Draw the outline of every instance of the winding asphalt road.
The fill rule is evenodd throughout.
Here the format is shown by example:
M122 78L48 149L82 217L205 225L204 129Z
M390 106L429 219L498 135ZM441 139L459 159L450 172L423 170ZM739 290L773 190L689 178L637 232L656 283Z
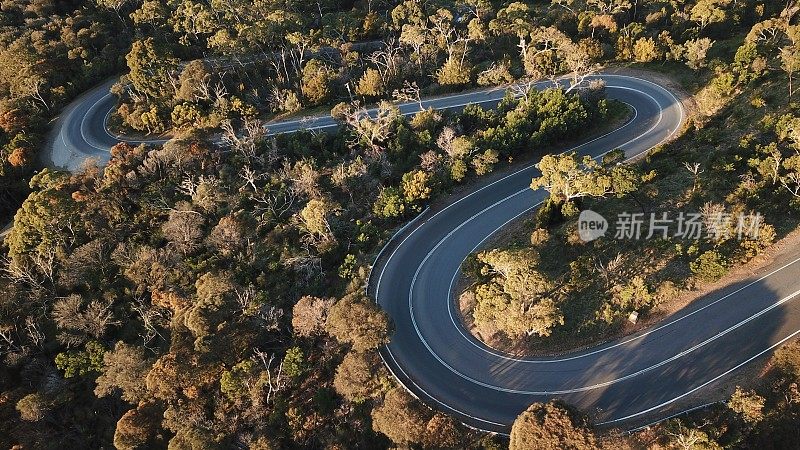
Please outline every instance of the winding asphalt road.
M530 179L538 173L530 166L477 190L439 211L429 211L399 237L374 267L371 292L393 320L397 331L381 354L392 372L414 395L480 429L506 433L516 416L532 402L558 398L589 413L596 424L626 428L647 420L663 418L675 412L677 407L703 393L721 400L720 383L746 364L766 358L774 347L800 332L800 320L795 299L800 291L800 249L789 250L753 278L705 296L650 330L584 351L553 358L518 358L492 349L472 337L460 323L453 289L462 261L508 222L534 209L545 197L545 192L529 190ZM628 157L639 155L677 134L685 118L679 101L667 90L650 82L629 77L605 75L608 96L632 105L635 117L619 129L575 148L578 153L597 156L616 148L622 148Z
M117 97L108 91L117 80L116 78L107 81L80 96L63 111L52 130L48 144L48 151L45 156L49 165L73 171L78 169L89 159L103 165L109 161L109 149L120 142L126 142L134 145L143 143L158 144L166 142L166 138L147 138L118 135L110 132L107 126L108 119L116 105ZM494 88L426 99L419 103L411 102L397 105L403 115L412 115L422 108L447 109L457 109L473 103L492 106L498 103L505 95L505 90ZM267 127L270 134L278 134L295 132L301 130L323 130L340 126L329 114L296 118L268 123ZM374 116L376 109L372 109L368 112Z
M473 339L460 324L452 292L463 259L506 224L536 207L546 195L528 188L536 169L529 166L477 190L441 210L428 212L393 241L373 269L370 291L395 322L395 334L381 353L389 368L408 390L433 406L450 413L467 424L488 431L507 432L511 423L530 403L557 397L590 413L597 424L624 427L648 418L662 418L673 412L678 403L699 392L711 392L730 375L748 363L765 359L773 348L800 332L800 315L794 300L800 292L800 249L791 249L750 279L712 293L649 330L593 349L553 358L527 359L500 353ZM636 111L632 119L620 128L574 149L595 157L618 147L629 157L637 156L676 135L684 122L684 111L675 96L663 87L641 79L613 74L601 74L607 85L607 96L628 103ZM50 159L54 165L74 170L91 157L104 164L111 146L121 141L139 143L143 140L112 135L104 126L115 101L108 91L110 81L83 95L63 113L52 135ZM503 90L488 89L400 105L403 114L412 114L421 108L456 109L470 103L494 105L506 94ZM320 116L268 124L270 133L285 133L305 129L324 129L338 126L329 116Z

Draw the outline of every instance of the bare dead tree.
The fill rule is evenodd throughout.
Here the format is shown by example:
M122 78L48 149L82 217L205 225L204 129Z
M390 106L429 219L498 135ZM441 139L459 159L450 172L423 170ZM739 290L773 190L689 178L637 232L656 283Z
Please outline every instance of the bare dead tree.
M592 7L601 14L611 15L624 12L632 7L631 1L626 0L588 0L587 4Z
M178 191L190 197L195 197L200 186L204 184L215 185L220 184L216 178L203 175L196 177L190 175L186 175L177 188Z
M354 132L356 139L350 142L350 146L355 146L361 143L365 144L374 153L382 153L383 147L383 142L390 136L394 122L399 113L397 109L386 102L382 102L377 110L372 112L363 108L356 104L350 107L344 114L344 119Z
M384 83L389 83L393 77L397 75L399 70L400 57L402 53L402 48L399 42L393 37L386 40L384 46L370 54L365 59L375 65Z
M277 79L278 84L284 85L287 84L290 79L286 62L287 60L286 49L282 49L278 52L272 53L269 56L268 61L272 67Z
M538 27L531 35L531 44L528 51L533 54L530 59L526 56L526 69L530 75L539 75L532 78L546 78L550 80L554 86L559 86L558 80L559 66L561 65L556 63L545 66L538 66L533 70L528 70L528 66L527 59L537 60L541 55L546 58L564 59L567 53L577 50L568 36L555 27ZM532 72L541 72L536 74Z
M46 83L45 79L38 76L32 75L27 77L22 78L20 82L21 82L24 91L26 91L31 98L45 107L45 109L49 111L51 107L48 101L44 98L43 89Z
M692 450L698 442L703 438L702 428L708 424L708 421L695 428L687 428L681 421L677 421L677 428L673 431L668 431L667 434L671 436L675 445L684 450Z
M142 324L143 329L139 334L145 348L155 353L156 347L151 348L150 344L157 336L164 341L164 337L160 331L171 319L172 314L169 310L162 308L149 305L145 301L143 297L137 295L132 304L132 309L137 315Z
M601 260L596 260L596 267L603 277L604 278L606 287L609 288L614 285L614 281L613 276L617 273L622 265L623 261L623 257L621 253L618 253L614 258L610 259L607 263L603 264Z
M58 298L53 306L51 315L56 324L59 331L57 337L59 341L69 347L78 346L90 339L101 339L109 327L120 323L114 319L111 307L113 302L105 300L92 300L87 303L77 293L68 296Z
M701 168L701 164L698 162L691 163L687 162L684 162L684 167L692 174L693 178L693 185L691 193L693 194L696 190L698 186L699 175L705 171Z
M195 99L198 100L207 101L212 98L212 94L211 77L204 77L197 86L194 91Z
M272 305L264 304L258 309L257 316L263 323L262 328L269 331L278 331L280 328L281 320L285 314L284 310Z
M453 25L453 19L452 15L446 14L444 15L437 13L429 18L431 25L431 29L438 37L438 44L446 50L449 60L454 60L459 59L461 65L463 65L468 51L471 40L467 32L459 30Z
M213 92L214 100L214 104L218 106L224 103L229 95L227 88L224 83L220 81L215 84Z
M259 190L257 183L260 184L264 180L268 178L269 174L265 172L257 172L248 165L244 165L240 171L238 176L245 182L245 186L249 186L253 192L258 192Z
M264 393L262 398L256 398L255 403L268 406L274 397L285 388L286 384L282 374L283 364L282 360L275 366L276 357L274 353L269 353L255 348L252 360L261 365L267 376L267 380Z
M5 355L11 353L18 353L22 351L22 347L16 344L16 342L14 341L12 329L8 327L0 329L0 354Z
M281 178L291 180L293 189L307 198L320 198L322 194L319 188L319 183L320 173L315 169L310 161L305 159L290 166L287 160L282 171L283 177Z
M46 341L46 337L44 333L41 329L37 321L33 317L27 316L25 322L25 331L29 341L36 347L41 348Z
M167 81L173 91L172 98L177 98L180 91L181 83L180 79L181 73L176 69L172 69L167 71L166 76Z
M3 270L9 277L19 283L27 286L34 291L49 291L48 286L52 286L55 267L55 249L50 249L43 255L38 252L31 257L20 261L16 261L4 256L2 260Z
M798 386L798 384L793 382L794 383L790 383L788 391L784 395L785 400L789 404L795 404L800 403L800 389Z
M294 45L290 47L288 52L292 66L296 74L300 74L306 62L306 56L310 54L311 44L311 40L303 36L294 39Z
M783 10L782 10L780 14L780 18L784 20L788 23L792 20L795 15L800 11L800 7L796 0L786 0L785 6Z
M256 204L253 209L253 214L259 221L260 226L267 226L271 223L284 217L288 212L292 210L300 195L294 189L289 188L287 189L267 189L254 192L250 197Z
M533 78L526 78L518 81L510 86L510 88L515 97L519 98L523 98L525 102L530 101L531 94L535 92L536 86L537 81Z
M574 16L577 16L577 11L571 7L572 1L570 0L552 0L551 3L550 7L557 6L558 6L564 9L570 13Z
M247 287L234 290L235 297L237 305L241 314L246 315L251 309L254 305L257 297L257 291L253 285L248 285Z
M239 130L234 129L232 121L228 120L223 121L221 125L223 132L222 141L225 146L230 148L245 158L250 164L258 162L263 163L263 159L259 157L257 151L259 146L266 138L266 129L264 125L261 121L245 118Z
M451 126L445 126L442 131L438 137L436 142L438 147L444 152L449 155L452 153L452 146L453 142L457 137L455 129Z
M592 61L589 55L577 45L571 43L565 47L564 61L570 72L571 79L570 86L566 91L568 93L582 85L592 75L598 72L600 66Z
M289 258L285 262L285 264L293 269L301 275L307 283L312 280L315 276L322 273L322 265L320 257L312 253L310 247L310 243L306 242L303 247L304 247L303 253Z
M393 91L392 95L395 101L401 102L418 103L420 110L424 109L421 97L421 91L416 81L410 82L405 80L402 87Z
M782 187L783 186L792 196L800 198L800 173L796 172L790 172L780 178Z

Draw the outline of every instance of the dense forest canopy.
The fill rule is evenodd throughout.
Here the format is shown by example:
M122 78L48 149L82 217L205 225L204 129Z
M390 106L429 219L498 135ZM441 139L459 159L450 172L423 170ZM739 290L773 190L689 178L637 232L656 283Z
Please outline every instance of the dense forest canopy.
M14 217L14 228L4 241L0 304L0 445L28 448L391 448L502 448L507 441L478 433L411 397L386 370L376 350L391 338L392 322L364 292L369 265L391 231L435 200L519 160L537 160L626 117L626 108L605 98L603 82L585 82L601 65L634 64L691 78L685 87L696 90L698 114L683 141L660 150L651 167L620 168L617 153L599 163L559 160L573 169L588 168L613 180L613 189L596 191L606 197L656 204L670 188L706 186L716 201L765 206L775 218L797 215L800 163L794 84L800 61L797 7L792 3L751 0L565 0L519 2L479 0L401 1L155 0L39 1L0 1L0 217ZM70 173L46 166L48 126L66 104L103 79L123 74L112 90L120 100L109 125L128 134L168 133L175 138L163 145L115 145L108 165ZM797 410L794 353L786 351L768 412L755 392L740 391L720 420L737 438L673 424L654 440L671 447L689 435L740 443L763 441L765 422L790 428ZM573 448L640 447L638 437L599 436L578 413L559 403L535 404L519 418L511 437L511 448L545 447L568 435ZM478 317L501 324L509 334L547 336L570 323L570 311L549 296L535 315L509 316L506 303L521 301L519 285L491 276L478 287L486 301ZM390 101L418 101L425 95L518 82L496 109L469 106L458 112L426 110L406 118ZM334 132L268 136L264 123L272 118L329 110L342 126ZM741 250L715 245L678 256L682 274L716 272L728 256L762 251L772 239ZM632 310L626 301L648 289L643 279L621 287L604 311L612 323ZM553 188L555 178L542 183L556 200L538 217L557 221L575 212L580 202ZM482 254L483 273L504 264L537 265L536 255L527 250ZM668 158L685 157L692 146L702 146L718 163L684 170ZM528 277L538 300L553 290L552 279ZM593 260L578 258L574 273L595 280ZM569 87L535 90L532 81L567 78ZM736 118L737 145L724 140L728 116ZM369 117L364 106L377 104L379 114ZM776 233L789 233L788 221Z
M154 134L175 129L216 129L229 120L296 112L302 108L354 100L369 102L384 98L412 98L424 93L458 89L472 84L491 85L505 83L521 77L548 78L567 71L577 82L599 62L616 59L642 61L679 60L694 68L702 67L714 39L727 37L735 27L747 31L752 24L776 15L784 7L774 2L706 0L696 2L611 0L607 1L504 2L483 0L431 1L250 1L137 1L6 1L0 8L1 42L3 53L0 81L2 129L2 204L6 214L21 203L47 129L46 124L66 102L107 75L128 72L116 89L122 101L113 121L117 126Z

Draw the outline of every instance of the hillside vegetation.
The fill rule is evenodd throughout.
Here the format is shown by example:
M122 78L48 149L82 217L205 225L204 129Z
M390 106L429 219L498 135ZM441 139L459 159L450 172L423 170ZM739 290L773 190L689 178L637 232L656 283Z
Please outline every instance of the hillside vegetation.
M794 6L753 0L627 1L576 0L512 2L478 0L436 1L149 0L65 2L12 0L0 3L0 132L3 209L15 211L13 231L5 238L0 285L0 446L27 448L487 448L504 448L509 441L475 432L411 397L386 370L376 350L391 338L392 323L363 291L368 265L391 232L429 203L516 161L542 158L551 149L585 138L625 113L605 98L602 83L581 83L602 64L644 64L692 80L702 115L682 140L655 153L639 167L605 165L618 183L614 201L558 199L540 212L536 245L518 253L526 269L535 268L536 252L559 241L576 264L542 269L534 279L544 294L564 280L595 293L602 278L586 283L596 262L568 241L568 220L581 207L623 208L632 203L653 210L669 203L760 210L777 238L794 228L799 162L791 82L800 54ZM88 86L120 70L127 73L113 91L120 97L114 125L143 133L173 132L176 138L163 145L113 147L109 166L69 173L51 168L34 170L49 119ZM556 403L532 406L520 419L510 442L511 448L623 448L643 446L639 438L597 433L579 413ZM609 286L658 292L662 282L689 283L693 266L712 276L761 250L770 240L742 245L733 241L698 243L695 249L663 245L668 273L641 273L635 286L620 285L624 272L608 277ZM458 114L429 110L404 118L388 100L418 101L422 95L514 82L519 86L492 111L471 105ZM342 126L330 134L306 132L274 137L265 135L264 120L309 109L331 110ZM608 297L597 297L575 314L562 298L551 298L548 317L564 317L539 328L555 333L606 309L611 324L635 307ZM535 91L531 82L565 75L571 87ZM480 280L499 293L506 279ZM599 246L592 253L604 263L612 250ZM678 443L667 432L652 446ZM701 164L694 177L683 166L683 161ZM378 117L367 116L364 106L378 103Z

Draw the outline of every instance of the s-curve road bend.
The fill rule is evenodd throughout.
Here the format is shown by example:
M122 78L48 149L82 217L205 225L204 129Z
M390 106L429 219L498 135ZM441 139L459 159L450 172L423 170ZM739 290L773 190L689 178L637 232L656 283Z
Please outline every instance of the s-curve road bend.
M676 403L701 390L712 389L716 383L748 363L766 357L774 347L800 332L800 314L793 314L794 300L800 287L800 249L793 255L785 255L752 279L717 291L649 330L596 348L556 358L529 359L512 357L493 350L474 340L461 326L453 308L452 287L464 258L506 223L534 208L545 196L528 188L535 169L526 168L477 190L447 208L428 215L407 230L374 268L372 293L394 321L396 331L382 355L400 381L422 399L471 425L485 430L505 432L518 414L532 402L557 397L592 414L598 423L623 426L641 418L659 418L670 414ZM618 129L576 148L580 153L596 156L619 147L631 158L676 135L684 119L683 109L672 93L648 81L610 73L598 75L606 81L608 96L633 106L634 118ZM50 160L54 166L75 170L88 159L107 162L109 149L118 142L164 142L113 135L105 125L116 100L108 93L112 80L84 94L64 111L52 134ZM453 109L472 103L493 106L506 94L502 89L486 89L399 105L402 113L411 115L422 108ZM338 126L328 115L268 123L270 133L285 133L306 129L324 129Z
M407 388L428 404L451 414L467 424L487 431L507 432L517 415L534 402L557 398L590 414L596 424L627 428L646 420L658 420L676 412L679 404L694 401L694 395L713 393L720 382L748 363L766 358L775 347L800 332L800 315L794 310L800 290L800 249L791 250L751 279L713 292L646 331L579 352L551 358L519 358L492 349L473 338L460 323L452 290L463 260L504 225L535 208L546 196L543 192L528 189L536 170L528 167L473 192L439 211L429 211L399 236L374 267L370 292L394 321L395 333L381 354L392 372ZM635 117L621 128L576 148L579 153L598 156L618 147L630 158L640 154L675 135L682 126L685 112L674 95L659 85L638 79L606 74L607 95L635 107Z

